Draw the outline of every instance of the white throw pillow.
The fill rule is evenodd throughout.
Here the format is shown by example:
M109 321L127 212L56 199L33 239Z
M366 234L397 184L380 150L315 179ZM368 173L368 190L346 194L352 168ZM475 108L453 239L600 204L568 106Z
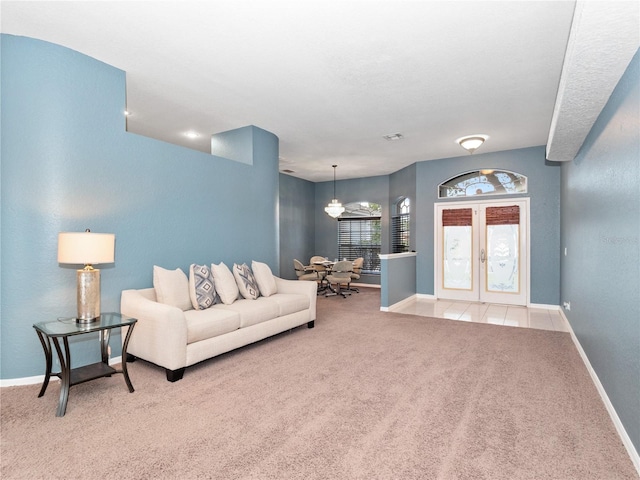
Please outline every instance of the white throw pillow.
M269 266L265 263L254 261L252 261L251 269L257 282L261 296L268 297L276 293L277 293L277 287L275 279Z
M189 279L189 292L192 305L195 310L203 310L208 308L215 303L216 292L214 286L214 281L209 266L193 264L190 266Z
M153 283L156 295L157 302L177 307L184 311L192 309L191 299L189 293L189 282L185 273L179 267L175 270L169 270L154 265L153 270Z
M233 303L238 298L239 292L234 276L223 261L219 265L211 264L211 271L213 275L215 290L223 303L228 305Z
M250 268L245 264L239 265L234 263L233 274L241 295L245 298L255 300L260 296L259 288L255 278Z

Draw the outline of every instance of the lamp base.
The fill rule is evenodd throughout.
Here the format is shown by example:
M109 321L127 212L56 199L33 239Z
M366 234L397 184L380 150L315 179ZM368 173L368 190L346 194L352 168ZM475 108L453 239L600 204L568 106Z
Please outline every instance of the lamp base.
M77 314L76 323L82 324L91 323L97 320L100 316L100 270L89 267L81 270L77 270Z

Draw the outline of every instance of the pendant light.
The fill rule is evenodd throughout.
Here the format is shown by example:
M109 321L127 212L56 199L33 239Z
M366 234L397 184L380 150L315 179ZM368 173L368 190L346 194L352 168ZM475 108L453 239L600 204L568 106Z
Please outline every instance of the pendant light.
M341 203L337 201L336 194L336 170L337 165L333 165L334 173L333 188L334 186L334 193L332 201L324 209L327 214L332 217L335 218L339 217L345 210Z

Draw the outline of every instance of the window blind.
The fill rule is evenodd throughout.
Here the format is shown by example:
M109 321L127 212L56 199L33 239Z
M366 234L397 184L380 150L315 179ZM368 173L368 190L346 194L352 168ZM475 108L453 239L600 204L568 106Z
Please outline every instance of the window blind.
M378 217L365 217L361 218L338 218L338 251L340 259L354 260L360 257L364 258L363 267L363 272L368 273L380 273L380 263L379 254L381 250L381 219Z
M515 225L519 224L519 205L512 205L514 206L494 207L487 207L486 212L486 225Z
M458 209L447 209L442 211L442 226L472 226L472 208L460 208Z
M410 216L409 212L404 214L400 214L392 217L392 253L400 253L409 251L410 243Z

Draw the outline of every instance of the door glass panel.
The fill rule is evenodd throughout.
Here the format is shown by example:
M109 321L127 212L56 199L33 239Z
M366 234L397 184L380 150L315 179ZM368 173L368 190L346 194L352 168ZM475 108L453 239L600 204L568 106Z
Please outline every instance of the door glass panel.
M490 292L515 293L519 293L519 225L487 225L486 229L487 241L486 289Z
M471 290L473 286L472 283L472 275L473 271L472 262L472 226L443 226L444 237L443 250L443 287L450 289L460 289Z

